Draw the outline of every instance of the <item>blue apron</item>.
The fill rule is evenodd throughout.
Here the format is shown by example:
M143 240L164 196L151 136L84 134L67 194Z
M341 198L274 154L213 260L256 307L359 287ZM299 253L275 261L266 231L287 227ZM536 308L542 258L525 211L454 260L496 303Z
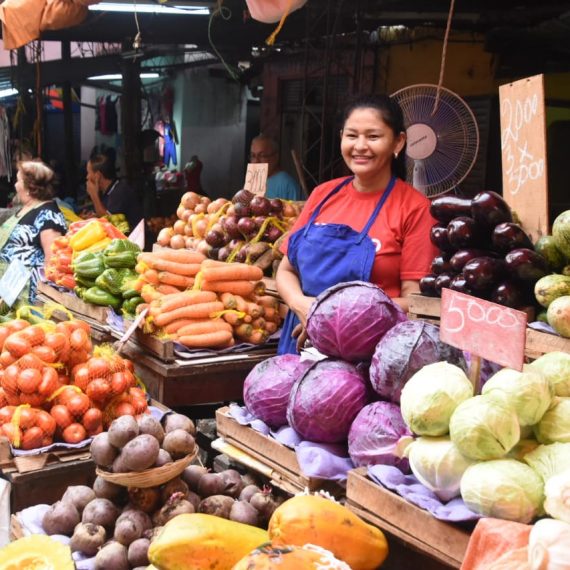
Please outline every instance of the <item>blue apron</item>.
M394 187L396 180L393 176L361 233L344 224L318 224L314 223L324 204L354 178L349 176L336 187L320 202L306 225L291 235L288 248L288 259L299 277L302 291L305 295L315 297L330 287L339 283L358 280L363 281L370 281L376 250L375 246L368 234L370 228L373 224ZM299 320L293 311L289 310L284 322L278 347L278 354L297 353L296 340L291 335L294 328L299 324Z

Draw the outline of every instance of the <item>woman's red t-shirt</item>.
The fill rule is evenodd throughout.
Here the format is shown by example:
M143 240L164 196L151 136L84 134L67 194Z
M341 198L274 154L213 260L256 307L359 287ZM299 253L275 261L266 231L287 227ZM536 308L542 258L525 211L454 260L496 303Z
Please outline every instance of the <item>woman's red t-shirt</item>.
M369 236L376 246L376 255L370 281L380 287L391 297L399 297L401 293L401 281L406 280L417 280L429 273L432 260L437 253L437 248L430 242L430 229L436 222L429 213L429 200L421 193L398 178L394 188L369 232ZM339 192L325 203L316 219L316 223L332 223L349 225L356 231L361 231L371 215L383 191L365 193L357 191L351 181ZM317 206L331 190L344 179L339 178L320 185L312 192L291 232L292 233L305 226ZM281 248L282 253L287 254L288 240L285 240Z

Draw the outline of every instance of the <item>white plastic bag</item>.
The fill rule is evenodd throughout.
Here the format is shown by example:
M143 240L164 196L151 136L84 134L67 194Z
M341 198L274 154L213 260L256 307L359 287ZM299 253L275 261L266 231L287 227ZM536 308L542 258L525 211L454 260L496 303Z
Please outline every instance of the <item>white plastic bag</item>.
M272 23L279 22L284 14L288 14L302 7L306 4L307 0L246 0L249 11L253 19L265 23Z

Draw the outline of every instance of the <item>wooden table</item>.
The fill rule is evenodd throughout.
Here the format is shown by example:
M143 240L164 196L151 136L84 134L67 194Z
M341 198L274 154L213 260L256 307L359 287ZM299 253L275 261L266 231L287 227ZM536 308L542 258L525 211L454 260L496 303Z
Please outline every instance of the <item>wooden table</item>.
M276 354L276 347L255 349L248 353L233 353L185 361L181 358L171 363L166 363L151 355L137 343L128 341L122 352L125 356L133 360L136 372L145 384L150 396L170 408L183 408L201 405L209 405L242 400L243 383L247 375L255 365Z

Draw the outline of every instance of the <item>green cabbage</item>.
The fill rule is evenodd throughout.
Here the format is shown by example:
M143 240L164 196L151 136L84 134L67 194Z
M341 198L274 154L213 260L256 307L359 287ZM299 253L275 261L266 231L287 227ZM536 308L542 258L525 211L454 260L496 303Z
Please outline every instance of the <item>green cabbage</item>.
M515 410L503 393L482 395L471 398L459 405L453 414L450 421L450 437L462 454L471 459L484 461L503 457L518 443L520 436L520 428Z
M418 435L435 436L446 435L449 430L449 420L456 407L473 395L473 386L461 368L446 362L438 362L423 367L411 377L402 389L400 403L403 418L410 429Z
M434 492L442 501L446 502L460 495L460 482L464 472L473 462L462 455L448 437L420 437L410 444L406 450L412 472L423 485Z
M558 351L555 351L544 354L529 365L533 369L540 371L548 379L552 386L556 396L565 397L570 397L570 354Z
M524 456L523 460L540 475L545 483L550 478L566 470L570 470L570 443L554 443L549 445L540 445L535 449Z
M551 404L553 393L553 389L547 378L537 370L525 366L522 372L507 368L503 368L491 377L484 385L482 393L486 394L494 390L499 390L505 393L514 407L521 426L528 426L538 423Z
M542 513L544 485L541 479L529 466L513 459L500 459L475 464L467 468L461 480L461 495L467 507L473 511L482 515L524 523L529 523L538 515Z
M534 428L536 439L541 443L546 444L558 442L570 442L570 397L562 398L556 398L554 399L550 408L543 416L541 420Z

